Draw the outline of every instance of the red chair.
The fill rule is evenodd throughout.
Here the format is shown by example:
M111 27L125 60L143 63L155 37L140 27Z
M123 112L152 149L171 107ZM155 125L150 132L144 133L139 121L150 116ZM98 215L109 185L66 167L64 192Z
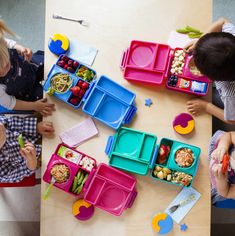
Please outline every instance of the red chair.
M26 177L20 182L16 183L0 183L0 187L30 187L35 186L38 182L36 178L35 173L31 175L32 176Z

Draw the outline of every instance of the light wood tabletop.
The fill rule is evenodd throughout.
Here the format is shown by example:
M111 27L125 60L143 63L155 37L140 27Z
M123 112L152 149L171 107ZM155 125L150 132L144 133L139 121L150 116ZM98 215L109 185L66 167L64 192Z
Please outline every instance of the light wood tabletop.
M211 116L205 115L195 118L196 127L194 132L186 137L176 134L172 127L172 122L175 116L182 112L186 112L186 102L192 96L168 90L163 86L144 86L140 84L130 83L124 79L119 67L122 53L130 44L131 40L141 40L166 44L170 32L175 29L190 25L205 31L211 23L212 15L212 0L206 0L202 1L184 0L173 1L169 0L117 0L75 0L46 0L46 19L45 48L46 54L45 77L57 58L48 50L47 46L49 37L55 33L65 34L70 39L76 39L98 49L99 51L92 68L96 70L99 75L105 75L127 88L136 93L137 115L128 127L154 134L160 139L164 137L174 139L200 147L202 151L200 158L199 170L192 186L202 194L201 198L182 222L188 224L188 230L184 232L180 231L180 226L175 223L174 228L170 235L210 236L210 186L208 172L208 158L207 154L208 144L211 134ZM175 197L182 188L157 181L153 181L150 176L136 176L138 195L131 209L127 209L119 218L99 209L95 209L93 218L85 222L78 221L72 214L72 204L77 199L56 188L53 188L49 199L41 201L41 236L55 235L62 236L84 235L91 236L99 234L103 236L115 235L119 236L126 235L145 236L156 235L151 228L151 222L153 215L164 210ZM47 163L60 141L59 134L67 129L84 120L87 116L80 110L76 110L51 96L47 99L56 104L56 111L52 116L44 119L53 122L57 133L53 139L43 138L42 173L44 173ZM99 122L95 121L100 134L81 145L78 149L95 158L98 163L108 163L108 158L104 152L108 135L113 135L115 131ZM87 28L74 22L52 19L52 13L78 19L86 19L91 25ZM145 98L151 98L153 102L151 107L145 106ZM42 181L42 192L49 185ZM211 100L210 95L206 98Z

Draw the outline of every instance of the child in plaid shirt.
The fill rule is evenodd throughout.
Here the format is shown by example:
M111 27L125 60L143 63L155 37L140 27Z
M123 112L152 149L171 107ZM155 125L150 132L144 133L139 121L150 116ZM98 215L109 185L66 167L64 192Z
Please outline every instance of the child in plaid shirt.
M51 136L54 132L53 124L51 122L41 121L43 122L38 122L36 117L20 117L16 116L8 117L1 115L0 118L0 182L8 182L6 183L20 182L24 177L29 176L34 172L37 166L37 159L40 155L41 151L41 145L35 144L42 135ZM24 148L20 148L18 141L18 136L22 133L25 144Z

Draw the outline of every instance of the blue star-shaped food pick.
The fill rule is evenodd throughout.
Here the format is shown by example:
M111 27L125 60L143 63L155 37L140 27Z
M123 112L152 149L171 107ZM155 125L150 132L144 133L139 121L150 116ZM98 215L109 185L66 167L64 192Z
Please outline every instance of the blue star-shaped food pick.
M180 227L181 232L182 231L186 231L188 228L189 227L185 224L181 224Z
M149 97L149 99L145 99L145 105L149 107L154 103L152 101Z

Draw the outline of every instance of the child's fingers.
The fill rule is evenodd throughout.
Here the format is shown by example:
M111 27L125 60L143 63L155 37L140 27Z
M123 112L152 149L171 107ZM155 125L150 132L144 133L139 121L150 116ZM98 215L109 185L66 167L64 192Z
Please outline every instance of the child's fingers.
M54 109L55 105L55 104L50 103L46 103L45 106L45 108L50 109Z
M52 112L50 111L44 110L41 112L43 114L41 115L48 116L52 115Z
M28 142L23 146L27 147L31 147L34 148L34 144Z
M40 113L43 117L47 117L48 116L47 113L46 113L42 111Z
M27 156L28 158L33 157L36 155L36 151L35 148L29 147L27 149L26 147Z
M212 168L212 172L215 177L218 177L218 165L214 165Z
M40 102L45 102L43 103L47 102L47 98L43 98L37 101Z
M48 108L45 108L45 110L44 108L42 112L47 115L52 115L52 111L53 113L52 109Z
M20 151L21 155L25 158L27 159L29 157L30 153L26 148L22 148Z
M36 154L36 149L35 148L31 148L28 150L31 155L31 156L35 156Z
M47 122L49 123L45 123L45 130L52 131L54 131L54 128L52 122Z

